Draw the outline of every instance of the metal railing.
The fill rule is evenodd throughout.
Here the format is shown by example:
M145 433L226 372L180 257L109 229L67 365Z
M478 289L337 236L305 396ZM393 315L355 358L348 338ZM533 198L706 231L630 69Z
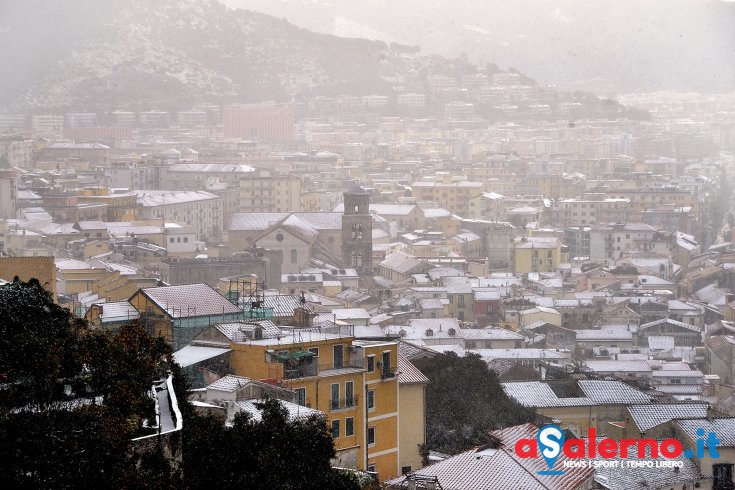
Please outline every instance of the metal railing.
M358 406L358 396L356 395L352 397L341 398L337 399L330 399L330 410L338 410L349 409L354 408Z

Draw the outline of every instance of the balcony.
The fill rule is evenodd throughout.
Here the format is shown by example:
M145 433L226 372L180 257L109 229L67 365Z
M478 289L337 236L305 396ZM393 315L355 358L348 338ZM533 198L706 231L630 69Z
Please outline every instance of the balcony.
M396 368L388 367L385 367L381 368L381 379L388 379L393 378L395 377L397 373L395 369Z
M351 397L336 399L330 399L330 410L348 410L354 408L358 406L358 398L356 394L355 396Z

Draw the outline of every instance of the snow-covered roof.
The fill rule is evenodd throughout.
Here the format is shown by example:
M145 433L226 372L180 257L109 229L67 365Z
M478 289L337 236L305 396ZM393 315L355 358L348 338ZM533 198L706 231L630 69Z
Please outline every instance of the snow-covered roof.
M230 351L230 349L201 346L188 345L173 353L174 361L178 363L181 367L186 367L226 353Z

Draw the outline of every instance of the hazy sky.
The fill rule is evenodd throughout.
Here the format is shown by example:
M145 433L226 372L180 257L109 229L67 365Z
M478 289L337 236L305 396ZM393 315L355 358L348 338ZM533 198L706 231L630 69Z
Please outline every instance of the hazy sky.
M284 18L302 27L330 34L371 38L420 46L424 52L455 56L464 53L474 62L494 62L504 68L515 66L540 81L571 87L581 84L605 86L612 91L629 91L666 89L714 91L735 91L735 2L720 0L532 0L223 0L230 6L248 8Z

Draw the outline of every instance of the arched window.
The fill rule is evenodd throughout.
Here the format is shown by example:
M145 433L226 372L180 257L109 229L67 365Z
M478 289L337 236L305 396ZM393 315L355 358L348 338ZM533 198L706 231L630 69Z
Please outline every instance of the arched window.
M363 238L363 230L361 224L358 224L356 230L356 240L362 240Z
M292 249L291 252L291 262L292 264L296 264L298 261L298 253L296 249Z

